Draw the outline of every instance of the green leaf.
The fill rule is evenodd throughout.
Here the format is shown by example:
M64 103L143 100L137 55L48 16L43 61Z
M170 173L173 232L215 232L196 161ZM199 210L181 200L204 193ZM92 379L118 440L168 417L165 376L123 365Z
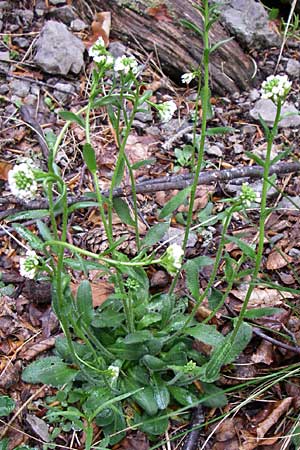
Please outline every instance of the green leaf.
M234 243L241 249L244 254L252 259L256 260L256 252L254 248L242 240L237 237L233 236L229 236L227 235L226 237L229 242L233 242Z
M96 328L110 328L110 329L119 327L122 323L124 320L124 314L118 311L115 311L111 309L106 309L106 310L96 313L93 319L92 326Z
M222 389L212 384L210 384L202 382L201 384L204 391L209 397L208 399L203 401L203 405L212 408L218 408L226 406L228 402L226 395Z
M134 170L136 170L143 166L148 165L154 164L156 161L156 159L154 158L150 159L147 159L139 161L135 162L137 163L132 164L131 168Z
M130 210L127 203L121 198L115 197L113 200L113 206L117 214L123 223L127 225L134 226L135 226L135 222L131 216Z
M259 318L264 316L268 316L282 312L282 309L274 307L265 307L261 308L256 308L250 309L244 313L244 318L253 319Z
M93 106L93 108L96 108L109 105L113 105L119 107L120 105L120 95L118 94L111 94L113 95L108 95L94 101Z
M182 387L174 386L168 386L169 390L171 394L178 403L183 406L188 406L192 405L194 406L198 401L199 403L199 398L194 394L189 391L189 390Z
M8 450L8 445L9 441L8 438L3 438L5 439L1 439L0 444L0 450Z
M213 110L210 101L211 96L211 92L209 88L208 90L207 103L207 120L211 119L213 116ZM205 97L205 89L203 86L200 93L202 105L204 105Z
M249 158L253 160L259 165L262 167L264 167L265 162L257 155L252 152L246 151L245 152L245 153Z
M234 132L235 130L235 129L231 127L227 127L226 126L222 127L216 127L208 128L205 133L206 136L222 135L227 133Z
M37 220L37 225L39 232L42 237L44 241L49 241L53 239L53 237L50 230L47 225L43 222L39 220Z
M224 364L228 364L234 361L246 347L250 341L252 337L252 326L246 322L242 322L242 323L233 342L232 341L232 337L234 330L226 336L226 340L230 343L231 347L224 361Z
M15 407L15 401L8 396L0 396L0 417L8 416L14 409Z
M78 288L76 298L77 308L80 315L80 319L83 320L89 327L91 324L94 316L93 303L92 292L90 282L87 280L83 280L80 284Z
M185 201L189 194L191 190L190 186L177 193L171 200L170 199L162 209L159 215L159 218L162 219L168 216L175 210Z
M161 240L168 230L170 225L169 222L163 222L155 225L149 229L142 242L143 246L152 246Z
M259 117L258 117L261 124L263 128L266 140L267 138L268 140L269 134L270 136L270 131L269 127L266 122L260 114L259 113Z
M146 367L152 371L158 371L166 369L166 365L164 361L163 361L157 357L150 355L144 355L142 359L142 361L145 365Z
M31 210L25 211L10 215L5 219L7 223L8 222L23 220L40 219L48 216L49 214L49 210L45 209L40 209L42 210Z
M218 307L222 306L223 301L223 293L220 291L212 287L210 295L209 294L208 299L209 307L213 310Z
M224 337L221 333L217 331L215 326L206 324L199 323L199 324L193 327L187 328L184 333L191 336L200 341L204 343L212 346L215 347L222 344L223 343L225 338Z
M68 111L59 111L59 116L63 119L70 122L74 122L81 126L83 128L85 128L85 122L82 116L78 114L78 115L72 112Z
M26 228L19 224L12 224L12 226L22 238L26 240L32 249L33 248L34 250L43 251L44 249L44 242L33 233Z
M210 54L217 50L219 47L229 42L235 38L231 37L220 41L216 43L211 47L209 51L210 51Z
M94 207L97 205L95 201L82 201L72 204L68 209L68 213L70 214L77 209L81 209Z
M180 23L185 27L193 31L197 34L201 36L202 38L203 34L203 31L197 26L192 22L191 22L188 20L184 19L180 19Z
M136 331L138 332L128 334L123 341L127 344L136 344L143 343L151 339L153 339L152 333L148 330L143 330L139 331Z
M83 145L83 157L85 162L87 166L89 171L93 174L95 174L97 170L97 164L96 159L95 152L91 144L87 143Z
M40 359L34 362L27 367L25 369L22 374L22 380L25 382L34 384L39 383L49 384L55 387L59 387L73 380L80 371L71 368L66 364L58 357L53 356Z
M148 100L149 100L153 93L154 92L150 90L146 90L143 94L138 100L138 106L142 105Z
M158 374L153 374L151 378L153 388L154 396L158 409L163 410L168 406L170 399L170 395L167 387L166 384L161 378Z
M156 415L155 419L151 419L149 422L146 420L151 418L145 414L143 415L139 421L140 422L141 420L142 424L139 428L142 431L148 435L153 438L152 436L159 436L163 434L164 434L168 427L169 423L168 416L167 418L165 412L161 412ZM161 418L160 416L161 413Z
M186 271L187 285L193 297L197 300L199 297L200 290L199 279L199 272L200 268L205 266L212 265L214 261L210 258L205 256L200 256L187 261L182 268Z

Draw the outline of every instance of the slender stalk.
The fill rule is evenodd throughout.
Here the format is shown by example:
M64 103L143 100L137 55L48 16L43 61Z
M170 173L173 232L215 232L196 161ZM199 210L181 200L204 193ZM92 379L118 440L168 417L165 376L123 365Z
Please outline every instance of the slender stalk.
M238 318L235 327L233 331L231 340L233 342L243 321L246 310L253 291L255 287L258 276L260 270L264 247L265 227L265 222L268 214L267 207L267 193L269 185L268 178L271 165L271 152L274 139L276 137L278 126L280 120L282 103L279 101L277 108L274 124L272 130L269 132L267 140L267 146L266 157L264 165L263 182L261 198L260 214L259 229L259 233L257 251L254 270L252 274L251 280Z

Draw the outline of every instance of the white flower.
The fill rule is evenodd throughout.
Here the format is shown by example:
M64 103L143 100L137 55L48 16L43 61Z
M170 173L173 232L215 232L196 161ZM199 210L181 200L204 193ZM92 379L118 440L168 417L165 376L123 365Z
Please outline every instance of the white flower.
M173 116L174 112L177 110L177 106L175 102L173 101L168 101L156 106L155 106L158 111L160 118L162 122L166 122L170 121Z
M181 77L181 79L182 83L189 84L196 76L197 75L193 72L187 72L189 73L184 73Z
M126 55L124 55L115 59L114 70L116 72L123 72L124 74L128 74L130 70L133 73L137 73L138 65L136 58L134 56L126 57Z
M104 66L105 68L109 68L113 66L114 60L113 56L107 51L105 45L104 41L102 37L99 37L97 41L90 47L89 52L89 56L93 58L93 59L96 64Z
M110 365L108 368L109 372L110 370L111 376L110 383L111 385L116 382L119 376L120 368L118 366Z
M34 278L38 270L39 266L39 259L36 253L32 250L27 250L26 255L25 257L21 257L19 262L20 266L20 275L27 278L32 279Z
M176 275L177 271L181 268L183 255L184 255L184 252L181 246L177 244L173 244L168 247L168 248L165 253L162 257L160 263L169 273L171 275Z
M250 207L252 202L259 203L261 202L261 197L259 193L255 191L249 186L247 182L242 184L240 199L242 203L245 207Z
M17 165L15 165L13 169L9 171L8 176L8 181L11 192L16 197L26 201L29 201L35 198L38 186L32 168L32 160L27 161Z
M284 101L289 92L291 88L292 84L288 79L287 75L271 75L262 83L261 94L263 99L271 99L276 105L280 101Z

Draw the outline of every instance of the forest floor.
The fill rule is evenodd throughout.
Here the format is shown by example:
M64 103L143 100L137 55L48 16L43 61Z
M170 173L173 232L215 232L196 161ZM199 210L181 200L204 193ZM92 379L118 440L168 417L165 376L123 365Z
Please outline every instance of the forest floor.
M29 156L42 167L46 162L36 133L51 130L57 135L65 123L56 114L60 109L75 111L87 102L92 63L86 55L85 71L76 77L58 77L41 72L32 63L32 44L38 35L44 20L43 16L33 23L27 16L10 11L3 16L3 26L0 38L0 52L10 52L4 66L0 61L0 140L1 230L0 264L2 275L0 286L0 394L13 398L17 406L11 416L0 418L0 436L9 438L10 450L26 444L30 448L85 448L83 432L61 430L53 447L46 443L50 430L43 418L47 409L46 398L54 394L55 389L45 385L31 385L21 380L22 369L37 358L51 354L56 338L62 334L58 322L51 308L51 297L48 283L25 280L19 273L20 246L12 227L12 215L23 210L25 206L11 199L7 182L8 172L19 157ZM235 450L300 448L299 430L300 382L298 371L300 348L299 274L300 268L300 176L296 173L276 175L276 189L270 189L268 203L274 208L267 221L262 273L269 286L256 287L250 301L250 308L277 307L276 313L252 321L256 331L250 343L234 364L225 367L217 386L230 390L227 405L222 408L204 407L204 424L196 438L199 444L189 449ZM136 171L136 185L148 182L148 191L138 194L141 237L156 222L162 207L179 191L168 184L171 176L190 174L190 146L192 137L195 89L176 85L161 72L157 58L149 59L142 53L135 55L141 64L145 64L144 79L147 89L152 89L155 103L174 99L178 110L170 122L162 124L153 112L143 113L136 119L126 149L129 161L154 160ZM251 55L257 65L257 74L250 91L210 99L215 113L208 126L231 126L235 132L209 138L205 159L205 171L252 167L253 161L246 151L264 155L266 143L260 123L249 115L259 97L260 82L274 72L280 48L273 48L262 51L252 50ZM214 257L223 224L218 222L206 229L200 225L209 215L222 211L225 206L224 200L240 193L241 179L219 181L198 187L194 212L193 231L190 235L185 258L189 259L200 255ZM85 136L79 126L72 124L59 151L58 162L73 196L78 198L91 188L91 180L82 159L81 149ZM108 189L117 153L116 143L105 113L101 111L91 116L91 136L97 159L102 190ZM93 210L83 209L73 213L68 225L69 242L97 253L105 251L107 245L98 215ZM237 285L230 292L225 304L212 321L225 335L229 328L228 317L239 314L247 285ZM246 215L236 213L229 231L232 236L241 236L248 244L254 240L258 230L259 210L253 206ZM291 150L283 161L297 161L300 154L299 127L282 127L273 148L275 157L280 151ZM134 231L115 216L114 221L115 238L126 237L121 250L131 257L136 253ZM175 419L167 435L162 436L161 450L181 448L183 437L172 439L188 428L190 423ZM151 446L143 433L129 432L127 437L113 448L124 450L148 450ZM170 276L163 270L151 267L148 272L152 293L167 291L171 281ZM300 60L300 40L289 39L285 47L278 73L285 73L289 59ZM94 307L101 305L113 291L108 281L95 278L93 285ZM178 234L177 239L181 243L187 211L185 206L181 206L172 220L168 238ZM293 78L293 86L287 100L299 108L299 76ZM232 241L225 248L232 258L237 258L242 250ZM204 289L211 271L209 266L200 273L200 286ZM246 181L258 192L262 189L262 180L249 177ZM177 295L188 295L183 276L177 286ZM199 321L209 313L209 305L205 303L196 314ZM24 214L23 224L35 233L35 222ZM152 182L160 179L166 188L155 192ZM19 2L18 10L30 10L29 2ZM199 351L209 354L209 348L199 342ZM284 288L281 292L271 287L273 283ZM88 41L88 31L78 34ZM74 86L74 92L66 93L69 85ZM62 91L58 96L57 83L61 83ZM30 105L28 110L20 108L22 103ZM294 204L289 203L285 196L293 197ZM294 369L295 376L285 376ZM246 382L262 379L250 385Z

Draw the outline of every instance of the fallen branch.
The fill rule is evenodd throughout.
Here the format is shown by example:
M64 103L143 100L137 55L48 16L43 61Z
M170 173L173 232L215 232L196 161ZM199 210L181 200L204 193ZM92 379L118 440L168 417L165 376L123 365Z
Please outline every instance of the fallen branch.
M199 447L198 446L200 435L200 431L201 431L200 427L204 422L203 406L201 404L194 408L193 410L190 427L191 429L185 440L183 445L182 450L195 450Z
M255 179L263 177L263 167L256 165L255 166L230 169L228 170L212 170L201 174L198 181L198 185L208 185L212 183L244 178ZM136 192L139 194L151 193L160 191L181 190L191 185L193 178L193 174L187 174L148 180L136 184ZM0 212L0 217L3 219L11 214L21 211L44 209L48 208L48 200L36 200L25 203L24 201L10 197L1 197L0 204L5 205L14 204L16 208ZM295 172L300 172L300 163L294 162L284 162L273 165L270 170L270 175L275 174L285 174ZM113 192L113 197L125 197L130 196L132 192L129 184L123 188L116 188ZM76 203L86 201L93 201L90 197L84 196L68 198L68 205L70 206ZM109 193L107 190L102 192L103 196L107 197Z

